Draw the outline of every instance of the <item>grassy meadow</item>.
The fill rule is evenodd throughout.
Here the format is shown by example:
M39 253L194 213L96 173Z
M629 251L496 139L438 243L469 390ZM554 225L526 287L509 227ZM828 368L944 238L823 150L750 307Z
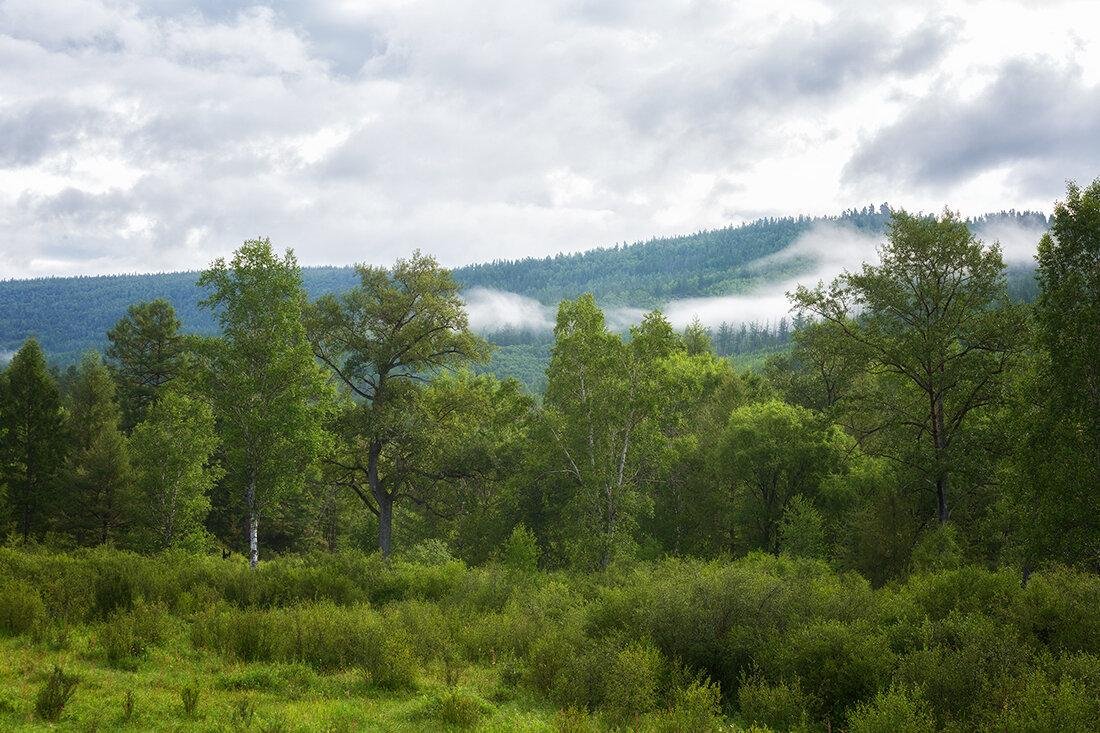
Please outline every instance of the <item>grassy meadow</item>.
M0 555L0 726L6 730L347 731L360 730L797 730L802 731L1097 730L1100 717L1100 578L1066 570L1034 574L1024 585L1016 573L961 566L912 576L903 583L875 589L855 573L838 574L821 562L758 554L730 562L677 559L620 567L598 574L547 573L499 563L473 568L454 560L383 562L377 555L345 554L290 557L268 561L252 572L243 561L174 553L148 557L102 548L61 554L40 550L2 549Z

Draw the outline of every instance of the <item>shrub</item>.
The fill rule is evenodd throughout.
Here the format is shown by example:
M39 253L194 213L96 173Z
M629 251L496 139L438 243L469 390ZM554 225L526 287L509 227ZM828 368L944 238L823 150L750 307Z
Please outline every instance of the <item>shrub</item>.
M1085 733L1100 730L1100 699L1095 688L1070 677L1064 677L1057 682L1052 681L1040 670L1031 670L1006 682L1004 689L1000 691L1001 704L986 710L986 729L1012 731L1060 731Z
M914 572L923 573L951 570L959 567L962 563L962 552L959 536L954 524L941 524L924 532L913 550L911 557L911 564Z
M894 687L887 691L878 693L873 700L859 705L852 712L849 717L849 733L935 733L937 728L928 706L919 692L912 692L900 687Z
M38 592L28 584L22 581L10 580L5 582L0 582L0 633L12 636L28 633L45 620L45 606Z
M849 626L836 621L810 623L784 636L775 637L766 660L778 677L789 679L797 678L816 704L814 711L822 717L828 716L833 720L843 720L851 707L872 697L887 681L894 666L894 656L888 646L887 640L868 624Z
M812 702L803 692L797 680L790 683L783 681L772 685L760 678L744 678L738 688L738 705L741 717L745 723L762 725L779 730L791 730L807 726L809 721L808 711L812 706Z
M58 666L54 666L44 685L37 694L35 702L35 710L38 717L45 721L56 722L60 719L65 707L74 693L79 680L76 676L68 675Z
M255 714L255 704L250 697L245 696L237 698L232 708L231 721L232 726L238 729L247 730L251 728Z
M677 687L671 694L671 704L666 720L666 728L671 731L706 731L717 730L720 722L721 706L720 690L717 684L704 680L693 680L685 686Z
M605 681L604 704L609 713L618 720L626 720L646 713L656 708L662 672L662 660L660 652L650 644L633 644L618 653L607 671Z
M1040 642L1054 651L1083 652L1100 655L1100 578L1094 574L1065 570L1033 575L1022 594L1017 622Z
M440 723L463 728L471 728L478 724L483 718L493 710L492 705L470 691L460 687L452 687L432 696L422 712L423 716Z
M144 656L148 648L162 641L165 616L163 609L139 601L130 612L116 611L100 629L98 635L98 640L108 662L113 666L132 667L135 659Z
M132 610L135 600L135 592L133 575L129 568L124 566L121 560L109 563L102 567L94 582L94 607L100 618L107 618L119 610Z
M193 718L197 712L198 706L200 699L200 691L197 684L193 684L183 688L180 693L182 705L185 716Z
M536 571L540 552L534 533L521 523L515 527L500 549L500 560L503 565L513 570L525 573L532 573Z
M954 722L965 726L995 693L999 677L1015 675L1033 662L1030 647L1021 643L1014 629L977 613L953 613L933 626L932 637L926 647L910 653L900 658L894 677L896 682L907 687L922 689L925 699L934 703L937 722L941 725Z
M134 706L135 704L133 692L132 690L127 690L123 703L123 707L121 719L124 722L128 722L132 720L134 713Z

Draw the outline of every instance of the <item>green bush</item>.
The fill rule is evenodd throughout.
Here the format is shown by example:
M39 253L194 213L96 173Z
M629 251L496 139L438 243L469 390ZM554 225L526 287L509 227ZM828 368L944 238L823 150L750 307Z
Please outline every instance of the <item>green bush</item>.
M449 687L443 691L432 695L421 713L422 717L447 725L463 728L473 728L487 715L492 712L493 706L474 693L461 687Z
M686 685L672 690L670 705L663 728L672 731L710 731L720 728L721 702L720 690L717 684L704 680L693 680Z
M800 680L804 689L817 704L813 712L819 717L842 720L853 706L872 697L889 679L895 660L886 640L875 628L865 623L849 626L835 620L808 624L784 636L776 637L765 661L774 677Z
M38 717L47 722L56 722L60 719L67 704L71 698L79 681L78 677L64 673L60 667L55 665L46 682L36 695L35 704L35 710Z
M182 688L180 694L183 711L186 717L191 718L195 717L197 712L200 699L200 689L196 683Z
M159 607L149 605L139 600L134 606L132 611L117 611L101 626L97 635L98 642L108 662L113 666L132 668L136 659L145 656L148 648L162 642L166 620L166 613Z
M652 644L635 644L629 646L618 653L607 670L604 685L604 706L614 719L627 720L654 710L657 706L663 670L663 661L660 653Z
M999 696L1000 704L986 711L984 727L989 730L1016 731L1056 731L1070 733L1084 733L1100 730L1100 699L1095 688L1067 676L1056 683L1040 670L1035 669L1006 681L1005 685Z
M927 704L919 693L896 687L884 692L878 693L873 700L857 706L849 717L849 733L935 733L937 728Z
M500 562L505 566L513 570L524 573L534 573L537 569L540 552L534 533L521 523L515 527L510 535L500 548Z
M1021 595L1016 622L1039 642L1053 651L1080 652L1100 655L1100 578L1095 574L1064 570L1033 575Z
M813 707L813 703L803 691L797 680L790 682L782 681L772 684L760 678L744 678L738 689L738 708L743 721L751 725L761 725L778 730L791 730L807 727L809 720L809 710Z
M937 722L941 726L950 723L964 725L978 714L980 708L993 698L1001 677L1017 674L1035 663L1030 647L1022 642L1013 628L978 613L953 613L932 626L932 635L926 646L901 657L893 678L898 684L923 690L925 699L934 702Z
M25 582L14 580L0 582L0 633L11 636L20 635L30 632L45 620L45 606L37 590Z

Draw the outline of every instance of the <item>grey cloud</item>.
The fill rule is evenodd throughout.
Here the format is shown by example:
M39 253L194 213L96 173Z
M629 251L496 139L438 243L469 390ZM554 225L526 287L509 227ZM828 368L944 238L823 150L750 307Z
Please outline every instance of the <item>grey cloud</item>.
M1100 87L1087 85L1078 66L1060 66L1047 59L1019 59L1005 65L992 83L973 98L962 99L937 85L929 95L915 102L895 123L873 134L856 150L844 169L844 179L851 183L863 179L893 178L928 186L951 184L1003 165L1015 166L1018 177L1032 189L1049 193L1051 184L1075 175L1092 176L1100 167Z
M94 125L102 122L103 116L93 109L73 105L57 98L46 98L0 110L0 167L32 165L45 156L73 145L85 131Z

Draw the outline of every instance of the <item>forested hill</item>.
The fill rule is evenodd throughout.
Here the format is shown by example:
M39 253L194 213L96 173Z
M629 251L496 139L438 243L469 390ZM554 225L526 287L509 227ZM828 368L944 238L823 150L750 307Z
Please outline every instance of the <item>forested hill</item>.
M833 221L863 231L881 232L890 216L886 205L850 211L835 217L796 217L763 219L747 224L675 237L595 249L577 254L472 265L455 270L455 276L464 287L479 286L520 293L548 304L586 292L593 292L603 304L651 307L679 298L738 293L792 276L807 267L805 259L791 258L760 267L760 259L783 250L814 225ZM198 304L204 294L196 285L197 272L54 278L0 281L0 353L15 351L28 335L36 335L53 361L72 362L85 349L102 346L106 333L132 303L162 297L172 302L187 331L210 332L214 321ZM311 297L350 287L356 279L351 267L311 267L303 269L304 286ZM1029 226L1046 225L1045 214L1013 211L980 217L977 224L1003 220Z

